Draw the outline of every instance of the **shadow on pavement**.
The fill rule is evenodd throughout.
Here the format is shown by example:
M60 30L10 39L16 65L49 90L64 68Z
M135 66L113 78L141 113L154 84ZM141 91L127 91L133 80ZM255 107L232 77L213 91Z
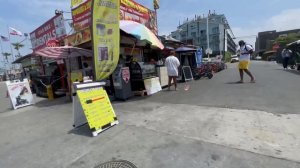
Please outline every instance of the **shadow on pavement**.
M236 82L227 82L224 84L232 84L239 85L249 83L247 82L242 83Z
M288 72L296 75L300 75L300 71L293 69L295 70L291 69L286 69L288 70L280 69L274 69L276 70L280 71L279 70L284 72Z
M60 97L62 98L57 98L53 100L44 99L37 102L36 102L35 106L38 107L46 107L59 105L63 105L67 104L72 103L70 99L67 97Z
M69 134L73 134L82 136L91 137L92 137L92 132L89 127L88 124L86 124L77 128L74 128L67 133Z

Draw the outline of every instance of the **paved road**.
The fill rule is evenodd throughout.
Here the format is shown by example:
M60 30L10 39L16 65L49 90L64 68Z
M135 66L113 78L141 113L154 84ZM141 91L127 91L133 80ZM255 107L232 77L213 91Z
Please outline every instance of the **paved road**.
M72 129L72 104L63 98L50 102L43 100L39 101L36 105L12 111L3 110L0 114L0 167L9 168L21 167L26 168L55 167L80 168L86 167L91 168L98 164L111 160L120 159L130 160L140 168L152 168L156 167L169 168L195 167L208 168L222 167L227 168L255 168L259 167L274 168L300 168L300 118L297 97L300 93L297 86L300 82L300 75L291 71L284 71L276 64L261 62L252 63L252 69L257 78L257 83L253 84L247 83L238 85L232 83L238 80L238 75L235 68L236 64L230 64L229 69L217 74L212 80L201 80L190 83L192 88L186 92L180 84L180 91L164 91L149 97L132 99L127 102L115 102L114 108L121 123L96 137L91 137L91 133L86 126L76 129ZM8 107L8 100L0 96L1 107ZM1 84L0 94L4 92Z
M217 107L225 107L237 109L246 109L261 110L273 113L281 114L293 113L300 114L300 72L292 70L284 71L281 66L270 62L257 62L253 61L251 65L251 72L256 76L257 83L253 84L252 83L236 84L234 83L239 80L239 75L236 69L237 64L229 64L228 69L218 74L212 80L203 80L190 83L191 89L186 92L181 86L181 91L177 92L162 92L149 98L148 101L159 102L164 102L174 104L186 104L206 106ZM250 81L250 79L246 76L245 81Z

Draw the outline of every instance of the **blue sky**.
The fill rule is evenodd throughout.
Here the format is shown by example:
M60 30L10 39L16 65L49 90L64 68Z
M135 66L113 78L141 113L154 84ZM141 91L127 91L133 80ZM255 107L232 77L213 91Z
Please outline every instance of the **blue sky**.
M280 31L298 28L300 28L300 0L240 0L242 1L227 0L160 0L160 8L158 12L159 35L163 34L168 35L170 32L175 30L179 22L185 20L187 17L192 18L196 15L207 15L209 10L214 11L218 14L225 14L235 36L238 37L242 36L255 35L260 31L275 30ZM4 0L0 0L0 34L7 36L8 34L7 26L10 26L19 30L25 33L29 33L35 29L53 16L56 8L65 11L70 11L70 0L29 0L31 1L17 0L10 1ZM24 41L25 46L21 51L22 55L29 54L31 46L29 39ZM152 0L135 0L148 8L153 9ZM2 43L4 52L11 52L8 43ZM25 37L12 37L12 42L22 41ZM253 44L255 40L252 36L244 39ZM65 18L70 19L71 18L70 14L65 13Z

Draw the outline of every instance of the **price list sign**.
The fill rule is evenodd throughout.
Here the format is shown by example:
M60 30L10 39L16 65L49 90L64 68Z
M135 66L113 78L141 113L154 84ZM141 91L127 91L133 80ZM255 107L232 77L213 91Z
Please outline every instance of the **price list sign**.
M88 88L80 90L77 90L77 94L87 120L89 125L90 129L100 130L110 126L110 124L116 121L117 119L114 111L108 96L105 90L101 87L96 87L94 88Z

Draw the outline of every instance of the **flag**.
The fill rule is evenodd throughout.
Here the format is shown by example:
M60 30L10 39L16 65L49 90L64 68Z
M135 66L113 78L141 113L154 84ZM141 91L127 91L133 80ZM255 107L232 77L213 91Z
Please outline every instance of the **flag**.
M9 38L1 35L1 37L0 35L1 40L6 42L9 41Z
M13 35L17 35L22 36L23 35L22 32L11 27L9 27L10 31L10 34Z
M159 9L160 5L159 7L159 0L153 0L154 8L155 9Z

